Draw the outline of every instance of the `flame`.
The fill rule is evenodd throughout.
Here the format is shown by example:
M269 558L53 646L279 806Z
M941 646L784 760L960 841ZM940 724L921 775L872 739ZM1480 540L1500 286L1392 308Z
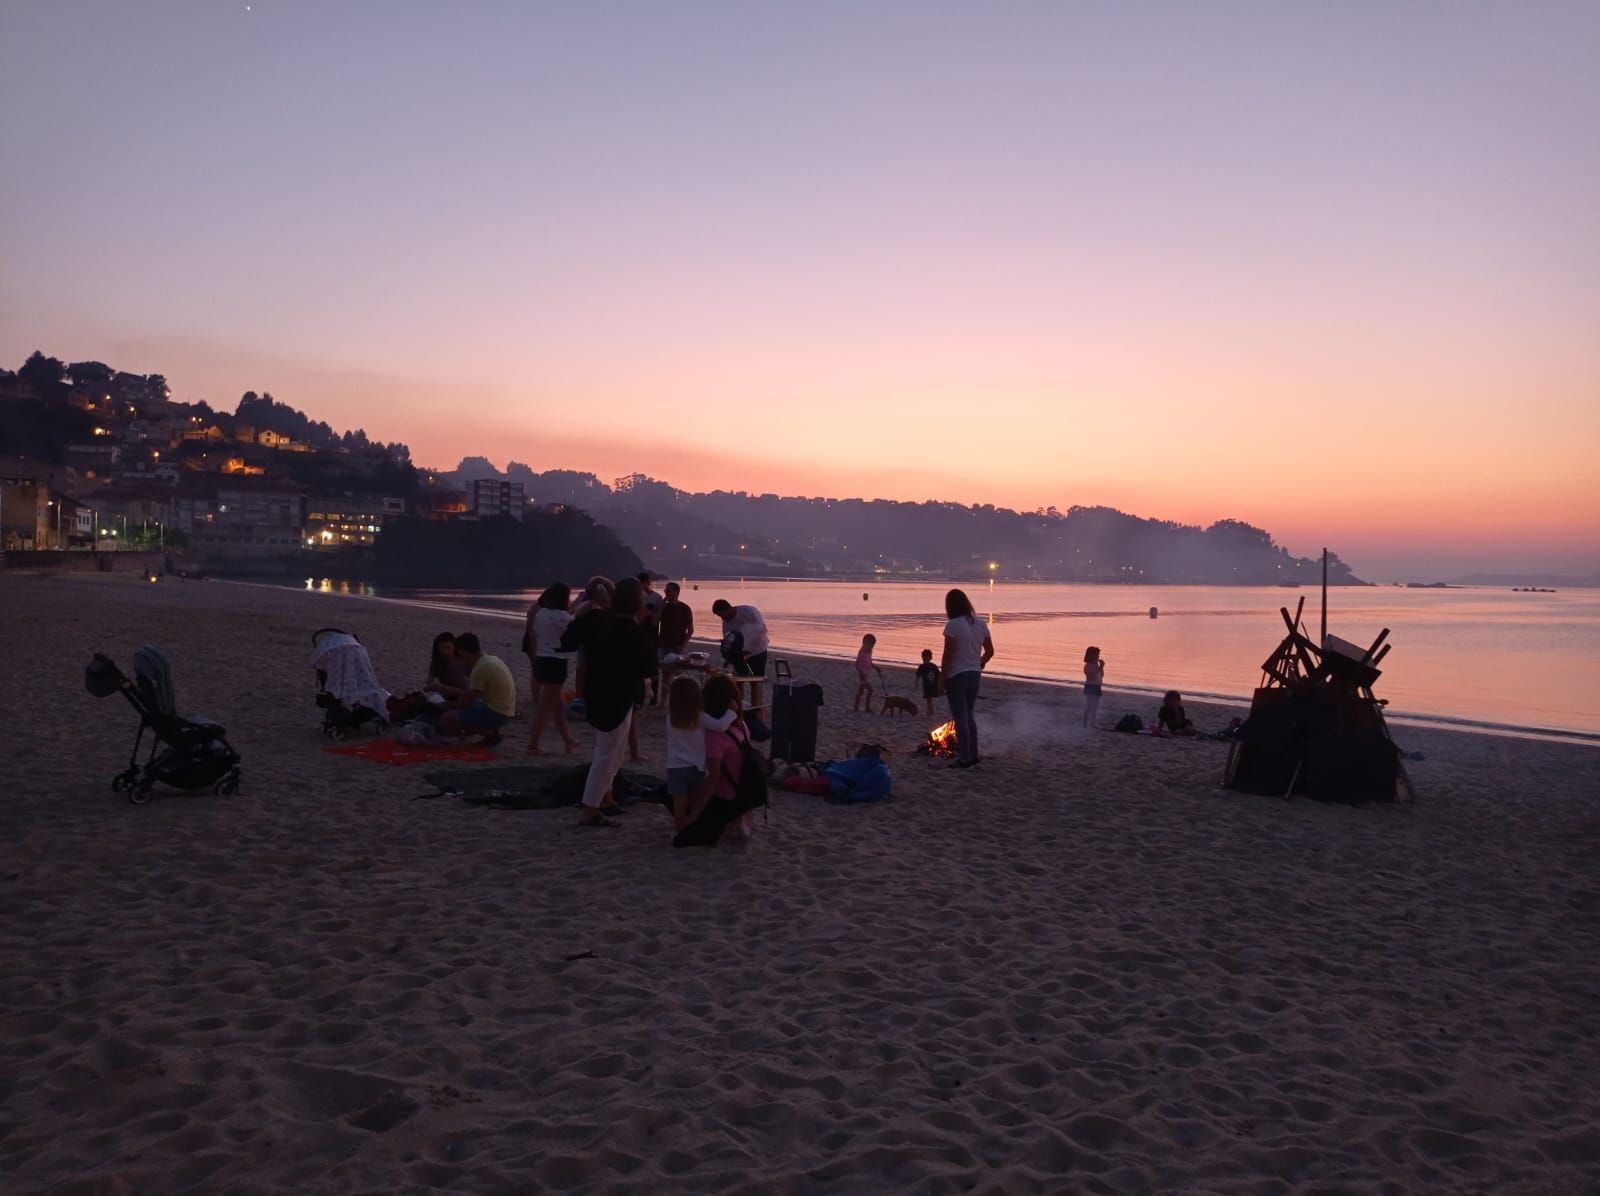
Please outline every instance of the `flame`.
M934 755L950 755L955 753L956 733L956 727L954 721L948 721L928 732L927 750Z

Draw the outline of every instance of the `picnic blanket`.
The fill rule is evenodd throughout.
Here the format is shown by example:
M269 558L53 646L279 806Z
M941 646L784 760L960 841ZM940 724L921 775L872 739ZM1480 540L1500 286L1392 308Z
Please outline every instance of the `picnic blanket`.
M438 787L439 796L454 795L469 803L505 809L548 809L577 806L580 802L589 764L550 766L528 765L481 769L454 769L424 774L425 779ZM659 777L629 769L622 769L613 783L613 797L620 806L666 801L665 785Z
M382 764L400 766L445 760L475 762L494 759L494 751L481 745L454 743L431 743L416 745L405 744L389 738L377 738L359 744L330 746L323 749L326 753L350 756Z

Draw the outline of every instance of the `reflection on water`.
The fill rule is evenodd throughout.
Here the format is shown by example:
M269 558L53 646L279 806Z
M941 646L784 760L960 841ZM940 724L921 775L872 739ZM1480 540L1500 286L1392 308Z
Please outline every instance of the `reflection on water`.
M1330 589L1329 633L1366 646L1387 626L1393 647L1376 688L1392 716L1468 720L1499 725L1600 734L1600 589L1518 594L1507 590L1360 587ZM1146 701L1115 691L1179 689L1191 695L1247 698L1261 678L1261 666L1285 634L1280 607L1292 612L1302 594L1275 587L1177 587L987 584L968 586L970 597L992 624L998 673L1081 684L1084 648L1101 647L1109 690L1102 714L1121 714L1123 704L1149 718ZM853 658L865 633L877 635L876 657L884 666L891 692L909 691L911 670L925 647L940 655L945 584L885 582L863 589L860 582L684 581L683 596L694 610L700 637L717 633L709 607L717 596L762 609L777 649ZM539 591L472 593L455 590L391 590L307 579L307 589L385 597L487 615L523 616ZM1318 635L1319 595L1305 590L1307 630Z
M333 593L369 597L379 596L377 590L367 582L351 582L347 580L335 580L328 578L317 579L309 577L304 582L305 589L325 593Z

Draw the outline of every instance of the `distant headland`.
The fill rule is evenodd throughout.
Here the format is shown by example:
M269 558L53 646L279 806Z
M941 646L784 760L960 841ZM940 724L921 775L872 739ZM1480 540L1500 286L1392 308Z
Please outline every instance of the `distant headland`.
M135 375L95 361L66 362L35 351L15 372L0 370L0 540L6 548L112 551L132 546L186 554L195 565L218 571L363 577L415 584L521 586L641 567L672 575L1084 582L1112 584L1298 585L1321 582L1322 561L1290 554L1263 529L1229 518L1201 527L1089 505L1019 511L987 504L686 491L639 472L607 482L591 473L468 457L449 470L419 467L405 444L376 441L361 429L340 432L264 392L245 392L231 411L175 399L163 374ZM1334 585L1365 585L1331 553L1327 579Z

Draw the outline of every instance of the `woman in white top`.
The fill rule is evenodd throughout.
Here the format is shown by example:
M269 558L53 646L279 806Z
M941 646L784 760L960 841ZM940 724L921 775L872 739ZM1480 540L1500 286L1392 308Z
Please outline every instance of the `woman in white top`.
M567 678L568 658L558 650L562 635L574 617L567 609L570 598L570 587L558 581L545 589L528 613L524 649L532 662L535 712L533 718L528 748L528 755L541 755L540 741L546 721L553 720L567 753L579 746L566 721L563 689Z
M944 629L940 687L947 696L956 734L958 759L950 766L954 768L971 768L980 764L975 709L983 669L995 653L987 622L977 619L970 599L961 589L952 589L946 594L945 609L948 620Z

